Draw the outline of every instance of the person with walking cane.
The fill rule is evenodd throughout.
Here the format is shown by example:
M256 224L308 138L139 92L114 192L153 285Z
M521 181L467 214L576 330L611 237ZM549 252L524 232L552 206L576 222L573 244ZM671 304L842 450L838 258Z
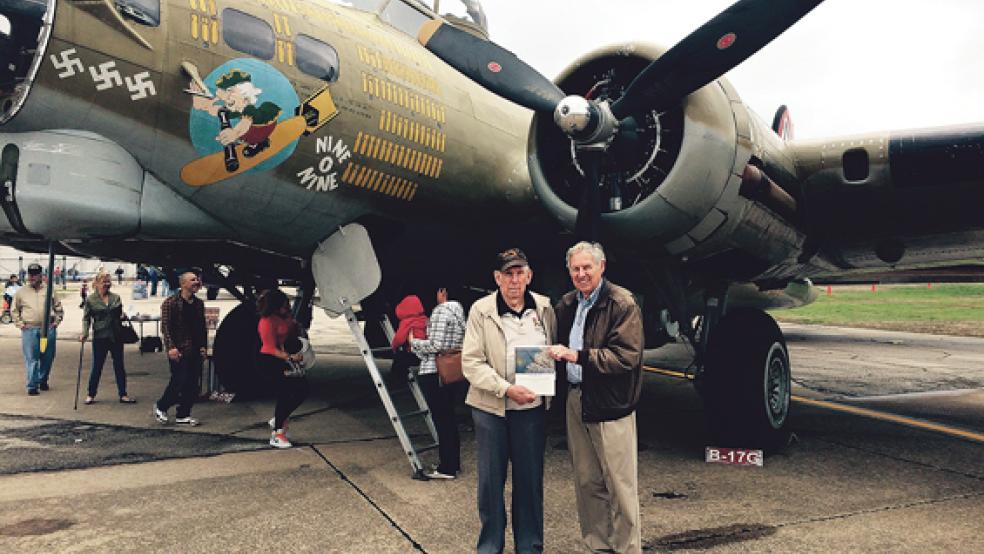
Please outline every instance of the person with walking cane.
M88 393L84 401L86 405L94 403L103 366L108 354L112 355L117 388L120 403L131 404L137 402L127 394L123 354L123 342L117 331L122 328L123 306L120 296L109 291L112 286L112 276L108 273L100 273L94 278L93 287L94 291L86 298L83 308L83 331L78 340L83 343L87 340L91 328L93 337L92 342L93 362L88 385Z

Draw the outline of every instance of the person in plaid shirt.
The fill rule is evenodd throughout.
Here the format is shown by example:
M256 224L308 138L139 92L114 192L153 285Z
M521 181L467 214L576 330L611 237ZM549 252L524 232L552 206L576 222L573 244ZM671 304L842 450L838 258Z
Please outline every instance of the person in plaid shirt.
M181 425L196 426L200 422L190 415L199 387L198 381L202 368L202 361L206 351L207 334L204 313L204 302L194 295L201 289L201 281L194 272L185 272L179 278L180 292L165 299L161 307L161 325L164 345L169 361L171 378L161 398L154 404L153 415L162 424L167 424L169 420L167 412L171 406L177 405L175 423Z
M439 465L425 474L430 479L454 479L460 469L460 439L454 413L455 400L462 397L467 384L465 380L445 385L440 383L436 365L436 354L460 349L464 339L465 325L464 309L458 301L449 301L446 289L442 288L437 291L437 305L434 309L428 323L426 331L426 339L411 337L410 342L412 350L420 359L418 382L430 409L433 422L438 433L439 447Z

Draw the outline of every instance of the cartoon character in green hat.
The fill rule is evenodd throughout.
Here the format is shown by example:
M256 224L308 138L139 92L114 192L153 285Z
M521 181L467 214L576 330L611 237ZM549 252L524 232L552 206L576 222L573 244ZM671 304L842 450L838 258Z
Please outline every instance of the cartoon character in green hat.
M208 96L208 91L194 91L193 108L207 112L219 118L221 129L216 138L226 149L226 166L229 171L235 171L239 164L236 159L235 144L243 143L242 155L248 158L255 156L270 146L269 137L276 127L282 110L277 104L267 101L258 104L262 90L253 84L251 75L247 72L237 69L233 69L216 80L217 89L214 97ZM196 89L201 87L193 82L192 87Z

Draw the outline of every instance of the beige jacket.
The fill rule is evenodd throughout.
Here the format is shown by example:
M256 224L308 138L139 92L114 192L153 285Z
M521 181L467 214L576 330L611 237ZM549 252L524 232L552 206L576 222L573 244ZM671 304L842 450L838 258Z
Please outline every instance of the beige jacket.
M28 284L19 288L14 297L13 301L12 314L14 322L18 328L37 328L42 326L46 291L46 284L37 290ZM61 323L64 314L58 293L54 293L52 297L50 325L57 326Z
M496 292L476 301L469 312L462 352L462 367L464 375L471 385L466 400L467 405L504 418L506 407L506 390L513 384L506 380L506 341L496 303ZM537 314L543 322L549 344L556 343L556 318L549 298L531 292L535 302Z

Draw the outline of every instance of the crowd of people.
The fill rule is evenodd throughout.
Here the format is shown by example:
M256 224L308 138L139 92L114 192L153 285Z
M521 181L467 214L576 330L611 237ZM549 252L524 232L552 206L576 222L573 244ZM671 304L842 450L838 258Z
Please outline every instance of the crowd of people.
M565 416L581 539L592 552L641 553L635 410L642 384L643 329L641 312L631 292L605 279L606 257L600 244L581 242L568 249L565 262L574 288L553 305L548 297L530 291L534 271L524 251L514 247L499 254L492 271L497 290L473 303L468 312L442 288L437 291L436 304L429 318L419 297L410 294L395 309L400 323L391 345L395 354L390 385L405 381L407 368L417 366L417 380L428 404L439 441L438 464L424 475L433 480L454 480L461 473L460 437L455 414L461 398L470 410L475 430L478 515L481 527L475 546L479 553L499 553L505 549L507 523L505 485L511 468L512 484L511 513L513 545L517 553L544 551L543 493L546 416L554 395L539 393L517 382L516 347L543 349L555 363L557 390L566 397ZM199 275L187 271L178 278L179 289L161 305L161 331L171 377L161 397L153 403L152 414L162 424L170 423L169 409L176 406L175 425L198 426L192 414L207 345L204 302L196 296L202 285ZM276 288L260 293L257 304L260 345L257 368L275 383L276 404L269 422L271 447L291 448L287 434L290 417L308 396L308 381L298 369L303 331L292 316L288 297ZM47 390L57 328L64 315L57 297L51 302L47 350L38 350L47 287L39 264L27 267L28 284L20 288L13 275L5 288L15 323L21 329L28 395ZM102 271L93 281L92 292L83 296L83 344L91 335L93 355L85 404L95 403L102 367L111 354L120 403L135 403L127 392L120 328L125 317L121 297L111 292L112 276ZM457 354L461 379L447 379L440 367L442 358Z
M166 296L161 306L161 336L170 371L170 379L160 398L153 403L152 414L162 425L172 422L168 411L175 406L174 425L197 426L201 422L192 415L193 405L198 397L203 364L207 351L207 334L204 303L197 295L202 286L199 275L191 271L180 274L176 293ZM260 294L258 300L259 324L257 330L262 342L256 366L270 374L272 382L276 383L276 404L274 417L270 419L271 446L284 449L292 446L286 435L290 415L303 401L307 394L307 380L297 374L296 363L301 361L300 328L292 317L288 298L281 290L273 289ZM84 405L96 403L103 367L108 357L112 357L118 400L121 404L133 404L138 401L128 394L124 354L123 325L127 318L121 297L112 292L113 275L101 269L92 280L91 293L87 280L81 285L82 331L77 338L84 345L91 341L92 359ZM27 286L20 287L18 275L11 275L4 286L4 303L8 306L14 323L21 332L28 395L35 396L50 389L48 379L56 351L57 329L65 314L58 294L52 294L45 349L41 347L41 330L44 325L44 308L47 292L47 280L40 265L32 262L26 269ZM149 279L151 283L163 276L163 272L150 266L139 266L138 279ZM122 268L116 268L117 282L121 282Z

